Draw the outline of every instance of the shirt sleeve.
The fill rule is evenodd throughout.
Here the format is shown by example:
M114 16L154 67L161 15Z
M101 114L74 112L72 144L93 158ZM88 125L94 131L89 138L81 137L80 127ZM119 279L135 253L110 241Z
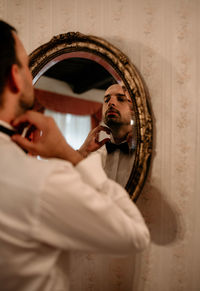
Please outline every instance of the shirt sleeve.
M122 254L130 253L134 250L141 250L146 247L149 241L149 232L141 215L135 204L131 201L126 191L119 185L113 181L108 179L102 168L101 163L100 156L98 154L90 156L74 167L69 163L63 163L55 168L48 177L42 191L40 198L40 207L37 224L35 225L34 234L36 240L54 247L66 250L94 251L103 253Z

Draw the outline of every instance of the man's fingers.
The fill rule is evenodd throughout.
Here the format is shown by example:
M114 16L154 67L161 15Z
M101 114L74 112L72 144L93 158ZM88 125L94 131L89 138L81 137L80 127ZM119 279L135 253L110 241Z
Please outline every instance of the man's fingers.
M102 141L98 142L99 146L101 147L107 142L111 140L108 138L103 139Z
M96 144L98 144L99 148L103 146L106 142L110 141L110 138L106 138L102 139L104 140L98 141L98 137L97 139L95 139Z
M129 132L126 139L129 144L132 140L133 138L133 132L131 132L133 131Z
M19 124L28 122L28 123L32 121L31 114L31 112L26 112L26 113L18 117L14 120L13 119L12 125L15 127L17 127Z
M38 128L42 125L44 124L45 119L47 119L47 117L42 114L38 112L32 111L27 111L26 113L18 117L14 120L13 120L12 124L14 127L18 127L21 123L28 123L33 125Z
M26 150L30 152L32 152L32 141L31 143L28 139L21 137L23 136L18 135L14 135L11 137L14 142L15 142L21 147Z
M98 126L94 129L93 129L91 133L94 134L101 132L99 131L104 131L109 134L111 133L111 132L110 128L109 128L105 126L100 125Z
M31 137L32 137L32 141L35 142L37 142L41 137L41 131L39 130L35 130L34 132L33 130Z
M111 129L105 126L101 126L103 125L99 126L99 132L101 131L105 131L108 135L109 134L111 133Z

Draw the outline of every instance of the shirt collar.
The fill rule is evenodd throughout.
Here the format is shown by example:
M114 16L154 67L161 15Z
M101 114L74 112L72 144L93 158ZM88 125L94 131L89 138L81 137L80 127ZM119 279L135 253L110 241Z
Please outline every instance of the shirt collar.
M10 126L12 125L2 120L0 120L0 125L1 125L9 129L14 130L15 130L13 126Z
M14 127L10 124L2 120L0 120L0 125L3 126L3 127L13 131L15 131ZM6 139L10 139L10 136L5 133L1 131L0 132L0 136Z

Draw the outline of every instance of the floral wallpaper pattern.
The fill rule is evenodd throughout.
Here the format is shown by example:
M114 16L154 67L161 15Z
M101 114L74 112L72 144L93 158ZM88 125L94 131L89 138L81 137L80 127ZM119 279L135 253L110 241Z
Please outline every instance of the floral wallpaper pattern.
M200 5L200 0L104 0L100 1L92 0L0 0L0 17L15 26L29 53L42 44L50 40L53 36L64 32L75 31L99 36L104 38L126 53L142 74L150 93L150 100L154 122L154 140L153 157L150 172L143 190L137 203L145 218L150 230L152 241L148 249L141 253L122 258L110 258L104 255L86 254L75 253L71 255L71 291L200 291L200 254L199 250L200 240L200 99Z

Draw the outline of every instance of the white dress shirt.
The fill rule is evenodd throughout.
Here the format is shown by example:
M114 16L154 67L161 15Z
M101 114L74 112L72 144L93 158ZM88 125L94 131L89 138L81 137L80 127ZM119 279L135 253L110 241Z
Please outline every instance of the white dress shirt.
M125 187L127 183L131 173L133 166L135 158L135 150L131 151L128 155L119 150L121 149L117 149L113 152L108 154L106 148L105 144L97 151L100 153L102 160L102 165L104 170L108 177L109 178L115 181L121 185L121 186Z
M5 134L0 132L0 291L65 291L69 290L68 272L62 270L60 262L65 257L65 269L67 262L67 256L71 250L118 254L125 254L130 253L134 250L142 250L149 243L149 232L138 209L121 186L108 179L102 168L100 155L97 153L82 161L75 167L71 163L56 159L52 159L48 161L40 160L27 155Z

